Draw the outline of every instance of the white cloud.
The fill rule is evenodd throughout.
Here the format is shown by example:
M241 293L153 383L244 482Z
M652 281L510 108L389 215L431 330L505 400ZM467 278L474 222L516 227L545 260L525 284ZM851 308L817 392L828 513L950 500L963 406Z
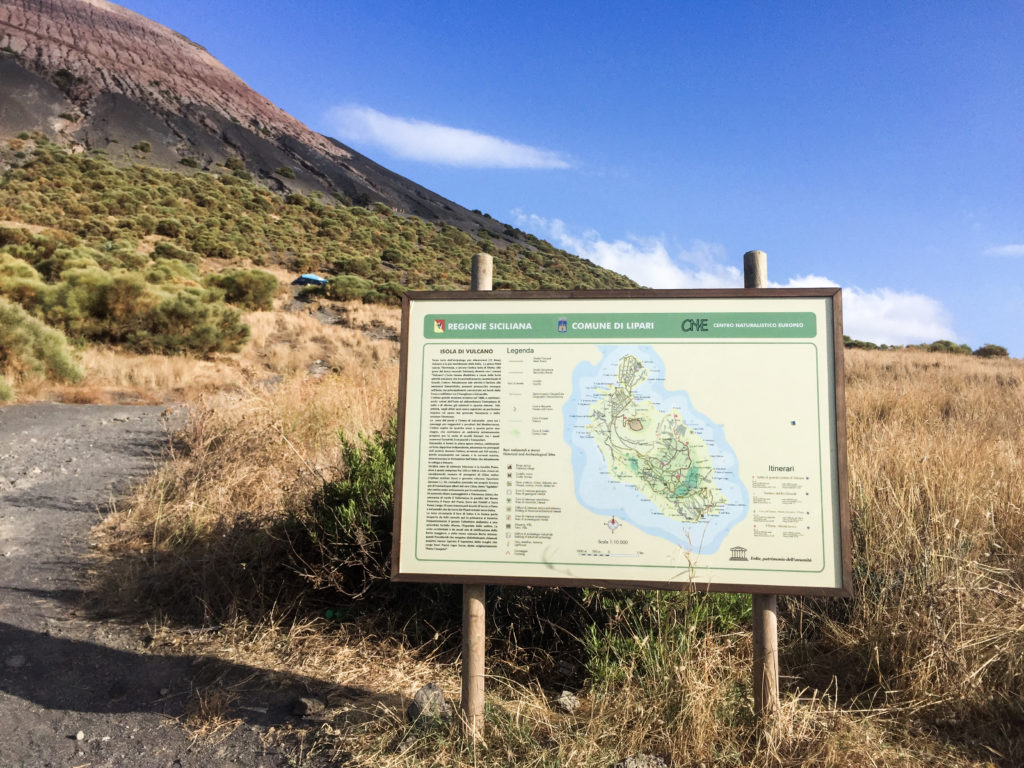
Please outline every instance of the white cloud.
M335 133L340 140L352 144L372 144L383 148L395 156L423 162L464 167L493 168L560 169L570 168L568 161L560 153L516 143L498 137L458 128L407 118L388 115L365 106L349 105L330 109L325 118L329 131Z
M786 283L777 283L769 280L769 287L778 288L794 288L817 287L832 287L840 285L829 278L812 274L790 278Z
M927 342L943 339L956 340L956 335L951 326L951 319L948 312L938 300L919 293L895 291L885 287L866 292L856 287L843 287L843 305L844 333L856 339L888 344L905 344Z
M724 266L719 261L726 254L720 245L695 241L690 251L680 250L673 259L664 243L653 237L611 241L602 240L598 232L591 230L578 236L571 234L561 220L544 218L515 211L518 226L539 232L557 246L591 261L601 266L627 276L644 286L663 288L705 288L742 287L742 271L734 267Z
M992 247L985 250L985 255L989 255L1011 257L1024 257L1024 244L1008 244L1000 246Z
M737 288L743 285L742 269L724 264L729 255L724 245L696 240L689 248L670 253L664 242L655 237L610 241L602 240L598 232L592 230L580 235L572 235L561 220L545 218L514 211L518 226L538 232L559 247L627 276L644 286L659 288ZM882 288L867 290L852 286L842 288L844 333L854 338L881 344L909 344L956 338L949 313L938 300L922 294ZM770 282L771 287L819 287L840 285L828 277L808 274L789 278L786 282Z

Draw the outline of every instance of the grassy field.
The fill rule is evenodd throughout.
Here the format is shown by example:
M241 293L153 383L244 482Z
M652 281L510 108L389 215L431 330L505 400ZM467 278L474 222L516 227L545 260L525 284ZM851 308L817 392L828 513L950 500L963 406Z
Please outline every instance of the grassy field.
M399 594L384 583L372 587L363 599L347 598L330 588L342 566L302 543L326 483L346 476L339 431L349 436L388 429L396 396L395 342L337 338L332 371L316 379L304 373L305 354L281 369L295 369L268 388L243 383L205 393L188 390L190 417L178 453L107 521L101 532L106 558L97 587L128 621L145 621L193 650L375 691L360 703L336 702L332 720L303 734L306 749L328 754L352 753L365 765L606 766L637 752L659 755L671 766L1017 766L1024 760L1024 364L918 351L848 351L846 368L855 596L849 600L779 598L782 712L765 730L752 718L749 596L508 589L489 591L488 737L476 747L463 741L456 723L412 731L403 719L404 700L431 679L458 699L458 591L445 589ZM254 356L274 356L272 337L291 321L270 313L254 322ZM150 367L171 393L176 375L147 360L132 362L137 376ZM553 704L563 687L576 691L582 706L570 715ZM185 630L206 623L224 625L220 634L196 639ZM97 360L85 362L113 380L117 366ZM410 734L411 746L400 754L393 747ZM234 360L236 373L252 363ZM378 316L364 326L390 322Z
M189 420L163 466L101 525L93 588L98 614L146 626L162 645L366 690L357 700L330 699L327 722L293 729L298 756L354 754L356 764L379 766L609 766L634 753L658 755L672 766L1021 766L1024 757L1024 362L918 350L848 350L846 385L855 596L846 600L779 598L782 711L764 728L752 717L750 596L559 589L488 589L487 743L466 744L456 722L412 730L402 715L410 694L436 680L452 700L459 697L459 591L455 587L391 586L386 578L398 344L396 299L407 288L464 288L468 261L479 249L501 254L506 266L495 288L629 287L632 283L510 227L498 238L404 217L383 206L360 207L299 195L277 198L228 165L201 172L116 167L102 156L71 156L38 136L26 135L0 145L0 400L186 404ZM210 691L190 712L189 726L199 735L232 727L231 691ZM287 282L311 268L331 277L330 290L295 309ZM568 714L553 703L564 688L578 695L580 708Z

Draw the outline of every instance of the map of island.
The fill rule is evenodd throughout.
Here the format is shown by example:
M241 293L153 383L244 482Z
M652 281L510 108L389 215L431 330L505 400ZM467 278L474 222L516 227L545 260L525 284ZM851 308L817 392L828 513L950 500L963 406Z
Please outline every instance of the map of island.
M664 364L651 347L616 347L602 347L603 358L598 364L580 363L574 371L572 396L565 406L565 437L573 449L574 480L578 501L596 515L613 515L650 534L666 539L690 552L704 554L716 552L730 530L746 515L749 503L747 489L739 479L736 454L726 441L724 429L695 409L686 391L666 391Z
M702 437L682 420L678 409L662 414L651 401L637 401L634 390L647 379L648 369L634 355L626 355L618 363L617 383L591 406L591 420L587 428L595 438L614 479L636 485L667 517L684 522L696 522L709 515L717 514L727 500L714 482L714 468L708 446Z

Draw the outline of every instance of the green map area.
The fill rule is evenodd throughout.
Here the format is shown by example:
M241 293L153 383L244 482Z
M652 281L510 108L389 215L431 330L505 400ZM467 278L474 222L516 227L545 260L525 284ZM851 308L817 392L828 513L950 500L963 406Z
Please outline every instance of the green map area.
M638 358L627 354L618 363L617 384L597 392L597 398L591 407L587 430L596 439L614 480L631 484L653 502L664 515L677 521L691 523L721 512L727 499L714 482L714 470L709 449L704 439L683 421L677 408L661 413L650 400L638 400L633 393L647 378L648 370Z

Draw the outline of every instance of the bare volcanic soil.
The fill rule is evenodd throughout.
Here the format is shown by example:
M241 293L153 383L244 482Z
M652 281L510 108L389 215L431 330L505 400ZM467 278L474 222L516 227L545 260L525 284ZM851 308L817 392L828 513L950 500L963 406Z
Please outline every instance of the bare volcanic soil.
M149 648L145 629L94 620L83 607L86 594L84 581L90 529L104 517L116 493L151 471L170 438L172 428L183 420L182 412L159 407L44 404L0 408L0 766L177 768L242 765L257 768L294 765L294 757L270 735L295 720L291 708L298 697L308 693L311 681L296 677L271 679L260 670L207 657L171 654ZM236 723L211 737L186 728L187 713L202 701L203 690L231 689L230 719Z

